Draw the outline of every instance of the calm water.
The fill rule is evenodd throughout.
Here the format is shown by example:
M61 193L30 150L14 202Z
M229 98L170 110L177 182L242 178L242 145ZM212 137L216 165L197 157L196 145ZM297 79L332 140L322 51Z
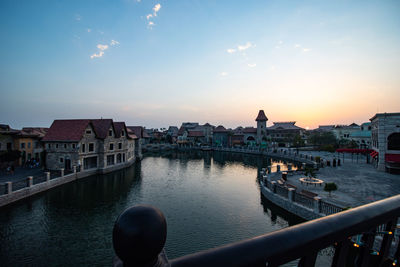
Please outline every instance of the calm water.
M127 169L110 174L93 176L60 187L10 206L0 210L0 266L21 266L25 265L44 266L67 266L86 265L111 266L114 254L112 246L112 227L117 216L128 207L137 204L151 204L161 209L166 217L168 226L168 235L165 249L169 258L173 258L187 254L266 233L301 222L299 218L293 216L274 206L262 197L257 179L258 170L271 164L270 160L261 157L237 154L201 152L173 153L145 157L141 162Z

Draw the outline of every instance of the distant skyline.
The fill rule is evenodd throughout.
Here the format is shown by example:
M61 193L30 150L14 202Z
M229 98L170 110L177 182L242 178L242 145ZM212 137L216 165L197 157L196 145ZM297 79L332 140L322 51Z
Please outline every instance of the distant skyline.
M190 121L223 125L227 127L253 126L259 109L263 109L269 119L268 124L280 121L296 121L300 127L315 128L319 125L360 123L368 121L376 112L400 112L400 1L170 1L133 0L99 1L22 1L2 0L0 4L0 122L15 128L31 126L50 126L54 119L83 118L111 118L117 121L124 121L129 125L142 125L148 128L158 128Z

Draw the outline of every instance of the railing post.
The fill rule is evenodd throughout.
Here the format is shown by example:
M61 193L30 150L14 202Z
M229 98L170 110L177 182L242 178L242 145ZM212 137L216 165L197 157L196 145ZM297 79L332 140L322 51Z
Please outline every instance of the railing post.
M46 172L46 182L50 181L50 172Z
M156 208L151 206L139 205L130 208L126 210L119 216L114 225L113 232L113 246L117 256L114 262L114 266L144 266L149 267L153 266L162 267L166 267L170 265L163 249L166 241L167 229L166 219L161 211Z
M321 197L316 196L315 198L314 196L314 212L318 214L321 213L320 210L320 203Z
M288 198L290 202L293 202L294 200L294 195L295 189L293 188L288 188Z
M275 181L271 181L272 189L272 191L275 195L276 191L276 182Z
M27 181L27 187L31 187L33 184L33 176L28 176Z
M6 192L4 193L8 194L12 193L12 182L6 182L5 185Z
M277 172L280 172L280 165L278 163L277 168Z
M61 168L61 177L65 176L64 175L64 168Z
M77 170L77 168L74 164L73 169L73 173L76 174Z

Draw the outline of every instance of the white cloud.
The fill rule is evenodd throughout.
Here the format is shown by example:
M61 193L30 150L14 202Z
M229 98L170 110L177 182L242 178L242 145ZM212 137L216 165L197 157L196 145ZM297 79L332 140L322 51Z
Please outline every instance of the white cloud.
M152 14L148 14L146 17L147 21L148 20L154 16Z
M101 50L98 54L95 53L89 57L92 58L90 59L102 57L104 54L103 50L102 52Z
M110 46L111 45L112 46L121 44L119 42L115 40L111 40Z
M89 29L88 27L87 32L89 32L90 34L91 30L90 27Z
M103 51L108 49L108 45L106 45L98 44L97 47L100 51Z
M278 44L281 45L283 44L283 41L279 41Z
M251 68L256 67L256 63L252 63L254 64L248 64L248 68L249 67Z
M240 51L243 51L253 47L255 47L255 45L254 45L250 42L248 42L244 45L238 45L237 49Z
M157 14L161 8L161 6L159 3L157 4L153 7L154 14L153 12L154 17L155 16L157 16Z
M302 46L300 44L296 44L295 43L294 48L300 48Z
M236 52L236 49L227 49L227 52L231 54L232 53Z
M229 74L226 72L222 72L221 71L220 76L227 76Z
M304 52L308 52L312 50L308 48L304 48L303 51Z

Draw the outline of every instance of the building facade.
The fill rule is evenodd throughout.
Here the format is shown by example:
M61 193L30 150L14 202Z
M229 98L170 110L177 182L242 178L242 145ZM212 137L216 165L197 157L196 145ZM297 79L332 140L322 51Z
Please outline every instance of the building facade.
M136 157L135 152L135 139L130 136L124 122L115 122L111 119L97 119L93 120L85 119L83 120L55 120L51 126L48 132L42 140L45 144L46 156L46 168L53 170L57 170L61 169L70 170L76 165L80 170L98 170L105 173L108 169L116 169L127 165L134 162Z
M374 152L370 153L373 158L373 162L378 170L391 172L396 173L400 173L400 113L378 113L370 119L371 123L371 145Z

